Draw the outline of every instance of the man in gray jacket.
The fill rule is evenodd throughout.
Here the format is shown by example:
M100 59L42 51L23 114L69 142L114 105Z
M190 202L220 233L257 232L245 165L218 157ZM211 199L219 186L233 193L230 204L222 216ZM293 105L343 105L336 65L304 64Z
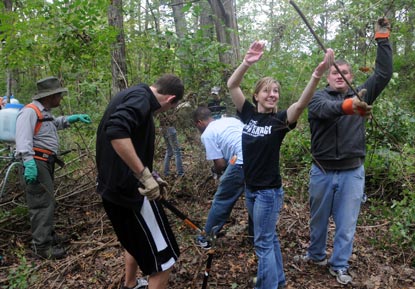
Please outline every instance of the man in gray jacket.
M327 77L328 84L326 88L316 92L308 106L309 112L308 118L311 130L311 148L314 161L311 168L309 189L311 218L310 223L310 243L307 254L300 258L318 265L327 265L326 246L329 217L333 216L336 227L332 255L328 261L330 274L336 277L337 282L344 284L350 283L352 279L348 272L349 265L348 261L352 253L354 235L364 190L365 130L365 118L371 114L371 106L390 80L392 75L392 52L389 40L390 26L387 18L380 18L375 25L375 37L377 44L377 53L375 71L357 90L358 98L343 78L352 84L353 76L351 67L347 62L340 60L335 61L343 77L333 65L329 70Z

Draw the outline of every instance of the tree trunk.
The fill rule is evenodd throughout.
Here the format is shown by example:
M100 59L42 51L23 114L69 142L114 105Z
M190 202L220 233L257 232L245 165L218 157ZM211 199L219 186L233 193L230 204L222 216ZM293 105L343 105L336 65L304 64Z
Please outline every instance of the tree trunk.
M214 21L216 29L217 38L220 43L228 44L230 49L224 54L219 55L220 61L226 64L230 64L232 66L236 66L239 61L240 55L239 51L240 49L240 45L239 38L237 34L237 24L235 8L235 0L208 0L214 14Z
M199 26L201 30L202 28L203 37L207 39L214 40L214 29L213 31L214 24L211 12L211 7L210 7L208 2L205 0L206 1L201 1L199 2L200 8L200 17Z
M6 76L6 93L5 95L9 97L12 93L12 81L13 77L12 72L9 68L6 68L5 72ZM3 0L4 6L6 11L11 12L12 10L12 0ZM5 39L1 39L1 41L8 41Z
M114 27L119 33L114 44L112 45L111 58L112 83L111 94L113 96L123 89L127 88L128 84L127 75L126 54L125 49L125 41L123 27L122 0L112 0L108 10L108 17L109 25Z
M176 33L178 38L183 41L185 37L187 32L187 27L186 22L185 15L183 12L183 1L181 0L171 0L172 7ZM186 72L190 70L189 65L184 62L181 62L180 64L182 72ZM183 81L185 85L191 81L190 76L186 73L182 73L182 74ZM178 54L179 59L180 58L185 58L184 52L181 52L182 55ZM177 49L178 53L180 53L181 49ZM180 40L178 45L180 46Z
M176 33L179 39L183 39L184 38L187 31L186 24L185 14L183 12L183 1L181 0L172 0L171 3L173 12L173 16L174 20Z

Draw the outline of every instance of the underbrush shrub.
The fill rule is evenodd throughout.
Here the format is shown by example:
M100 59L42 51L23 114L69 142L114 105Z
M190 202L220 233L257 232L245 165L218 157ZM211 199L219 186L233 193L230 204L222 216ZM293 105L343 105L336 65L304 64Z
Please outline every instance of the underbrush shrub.
M7 288L14 289L23 289L30 288L30 284L36 283L37 277L35 268L35 264L29 262L25 256L25 253L22 248L18 248L16 253L19 260L19 264L17 267L13 267L9 269L8 279L9 283Z
M295 195L300 202L307 202L308 198L308 191L309 171L312 160L310 148L311 142L309 129L308 125L305 120L302 120L303 125L289 132L286 136L281 147L280 154L280 166L285 190L288 195Z
M379 199L379 206L385 206L386 210L384 216L389 219L391 223L390 230L390 240L392 240L399 246L403 248L415 248L415 191L414 187L415 177L415 149L413 145L415 141L415 130L414 128L415 118L405 105L398 99L391 100L380 99L374 107L374 118L367 127L367 155L365 163L366 175L366 189L371 197Z
M391 236L393 240L403 248L410 248L415 251L415 190L405 189L402 193L403 198L398 201L394 200L391 207L391 214L392 224L390 228Z
M366 180L365 188L369 197L376 198L380 198L383 200L390 201L395 198L399 198L402 191L402 185L406 182L402 173L403 168L402 164L403 162L401 154L388 148L374 148L370 145L366 145L368 149L365 162Z
M373 119L369 121L366 127L367 137L367 143L381 147L387 147L399 151L402 145L408 143L414 143L415 137L415 131L414 127L415 121L415 116L409 110L405 109L406 105L404 102L397 99L391 100L380 98L373 107Z

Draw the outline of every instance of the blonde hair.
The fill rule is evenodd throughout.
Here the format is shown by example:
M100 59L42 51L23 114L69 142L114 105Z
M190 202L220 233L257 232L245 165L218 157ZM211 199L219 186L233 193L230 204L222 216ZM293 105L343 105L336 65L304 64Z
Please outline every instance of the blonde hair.
M281 89L281 87L279 82L271 77L264 77L260 79L256 84L253 96L252 95L252 100L256 107L258 103L256 100L255 97L264 87L268 87L272 85L272 84L276 84L279 92Z

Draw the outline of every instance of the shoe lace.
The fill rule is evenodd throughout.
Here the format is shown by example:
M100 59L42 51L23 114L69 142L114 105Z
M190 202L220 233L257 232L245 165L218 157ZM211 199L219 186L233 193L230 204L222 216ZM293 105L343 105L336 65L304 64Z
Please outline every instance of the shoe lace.
M337 273L339 276L344 275L349 275L347 269L339 269L337 272Z

